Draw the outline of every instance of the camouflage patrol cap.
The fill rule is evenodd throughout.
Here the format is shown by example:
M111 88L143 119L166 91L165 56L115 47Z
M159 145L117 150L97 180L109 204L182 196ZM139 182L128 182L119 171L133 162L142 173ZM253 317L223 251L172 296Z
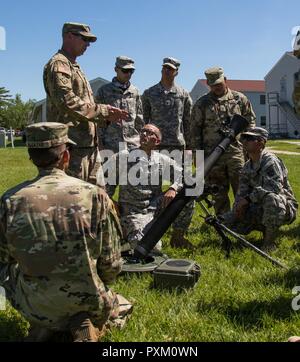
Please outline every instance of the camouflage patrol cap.
M180 68L180 64L179 60L176 59L171 57L167 57L163 59L163 66L168 66L174 69L178 70L179 66Z
M116 61L115 66L122 69L135 69L134 65L134 60L126 56L118 56L116 59Z
M243 138L244 135L248 135L258 137L264 138L262 139L267 140L269 135L267 130L263 128L259 127L253 127L255 128L250 128L248 131L244 132L241 134L241 138Z
M218 84L224 82L225 79L224 74L223 68L219 67L213 67L211 68L210 68L205 71L205 75L207 79L207 84L210 86Z
M90 42L95 42L97 39L97 37L93 34L90 32L90 28L88 25L84 24L70 22L63 24L62 35L63 35L70 32L75 34L79 34L86 38L88 38Z
M28 148L49 148L57 146L68 143L69 144L75 145L77 144L68 138L68 126L65 124L53 122L43 122L39 123L35 123L30 125L26 127L25 131L26 137L26 143Z

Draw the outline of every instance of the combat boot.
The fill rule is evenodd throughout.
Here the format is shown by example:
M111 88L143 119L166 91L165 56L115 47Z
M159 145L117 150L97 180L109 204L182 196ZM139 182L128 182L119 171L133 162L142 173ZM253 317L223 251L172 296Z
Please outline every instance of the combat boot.
M268 252L272 251L277 248L276 247L275 240L278 232L278 228L271 228L267 227L263 232L263 243L261 249L264 251Z
M116 297L113 308L110 315L109 319L106 324L107 328L111 329L113 327L117 327L115 328L121 329L123 328L130 317L133 310L133 305L125 298L121 295L116 293Z
M73 342L98 342L100 338L104 336L105 332L105 327L104 327L100 330L94 326L90 319L88 317L87 313L79 313L79 314L73 317L72 318L70 324L70 331L72 335L73 339Z
M184 232L183 230L173 229L173 231L170 242L170 246L173 248L179 248L193 250L195 249L195 247L189 240L184 237Z

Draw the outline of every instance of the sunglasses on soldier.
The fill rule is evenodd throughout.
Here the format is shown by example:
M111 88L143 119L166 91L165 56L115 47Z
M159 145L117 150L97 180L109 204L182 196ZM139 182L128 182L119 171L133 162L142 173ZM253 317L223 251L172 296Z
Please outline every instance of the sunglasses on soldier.
M85 42L90 42L90 39L83 36L83 35L76 33L72 33L74 36L79 37Z
M252 135L251 135L245 134L247 135L242 135L241 138L242 143L244 141L253 141L253 142L257 140L260 140L260 137Z
M126 74L130 73L133 74L134 73L134 69L126 69L120 68L123 73Z

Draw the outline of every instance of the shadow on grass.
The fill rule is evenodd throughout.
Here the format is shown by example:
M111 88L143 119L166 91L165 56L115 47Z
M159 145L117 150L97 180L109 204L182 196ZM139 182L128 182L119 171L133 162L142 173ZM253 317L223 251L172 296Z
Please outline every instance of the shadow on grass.
M203 304L203 302L199 302L198 307L198 313L202 314L206 311L211 311L211 309L219 309L221 313L234 323L238 324L246 328L259 327L263 327L264 323L263 321L266 315L275 320L289 320L291 316L295 313L291 308L291 298L281 296L276 299L269 301L258 301L254 300L249 302L237 304L237 305L222 306L222 302L218 303L217 301L210 304Z
M300 285L300 267L297 269L291 269L284 273L274 273L270 275L267 277L263 277L262 279L262 283L266 285L274 284L282 286L286 288L290 291L295 287L295 286Z
M293 227L290 227L286 230L282 230L284 229L279 230L279 237L282 236L295 239L299 239L300 231L300 224L298 224Z
M204 248L210 247L219 248L225 251L227 247L223 240L221 236L219 236L213 226L204 225L206 226L200 231L194 233L200 235L197 245L197 249L200 250ZM242 250L246 248L242 243L242 242L226 233L226 236L231 240L230 247L230 251L237 250ZM262 244L262 238L255 235L250 236L248 235L240 235L243 237L250 243L259 248L261 248Z
M14 140L14 147L24 147L26 146L26 142L25 144L22 139L18 139ZM12 144L10 142L7 144L7 148L12 148Z
M263 318L266 314L273 319L278 320L288 320L295 312L291 308L291 298L281 296L273 301L253 301L245 303L240 306L228 307L225 311L226 315L234 322L248 327L255 326L263 326Z

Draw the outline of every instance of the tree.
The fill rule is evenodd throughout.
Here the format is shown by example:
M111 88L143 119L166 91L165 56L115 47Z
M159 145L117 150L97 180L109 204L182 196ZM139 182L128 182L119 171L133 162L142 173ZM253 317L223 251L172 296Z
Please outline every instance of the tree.
M9 90L5 89L5 87L0 87L0 125L3 126L4 126L4 116L3 114L7 108L11 103L11 95L9 94Z
M9 90L5 89L5 87L0 87L0 110L1 110L8 106L11 102L11 95L9 94Z
M22 128L28 124L28 121L34 107L35 101L31 99L26 102L23 102L20 95L18 93L15 98L10 101L6 108L1 110L0 117L2 120L2 124L7 128Z

